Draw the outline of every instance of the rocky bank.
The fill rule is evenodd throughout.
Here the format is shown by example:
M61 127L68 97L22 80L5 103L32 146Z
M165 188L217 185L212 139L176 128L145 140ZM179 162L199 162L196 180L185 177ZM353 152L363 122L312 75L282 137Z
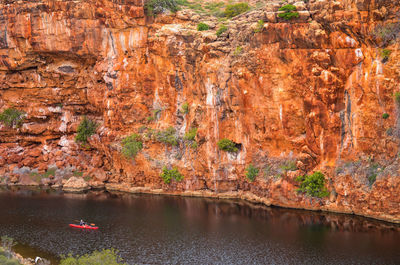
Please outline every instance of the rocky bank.
M288 21L278 17L282 1L249 2L258 7L225 22L206 14L198 14L186 6L176 13L161 14L154 18L146 15L142 0L28 1L1 0L0 5L0 111L13 107L26 113L21 127L0 125L0 183L11 185L45 185L73 187L76 181L83 190L90 186L134 192L149 192L224 197L239 197L278 206L351 213L400 223L400 177L399 142L400 131L399 106L394 96L400 89L399 37L400 27L400 6L397 0L328 0L288 1L297 7L299 17ZM295 177L317 170L324 173L330 195L325 198L315 198L296 192L299 185ZM144 147L133 160L121 156L121 139L133 133L140 134ZM84 146L75 142L77 128L84 115L98 124L96 132ZM160 176L163 166L177 167L185 179L165 184ZM157 141L156 134L172 126L178 143L170 145ZM231 153L219 150L217 141L226 137L236 144L239 152ZM245 169L250 163L261 170L252 183L245 177ZM197 128L196 148L183 136L192 128ZM206 22L211 29L197 32L198 22ZM217 37L216 32L222 22L228 29Z

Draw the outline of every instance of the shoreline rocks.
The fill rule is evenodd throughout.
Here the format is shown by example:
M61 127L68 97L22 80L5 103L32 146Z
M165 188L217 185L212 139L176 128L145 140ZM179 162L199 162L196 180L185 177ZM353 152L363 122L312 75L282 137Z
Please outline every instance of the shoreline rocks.
M79 177L71 177L63 183L62 190L68 192L81 192L89 190L91 188L89 185L83 178Z

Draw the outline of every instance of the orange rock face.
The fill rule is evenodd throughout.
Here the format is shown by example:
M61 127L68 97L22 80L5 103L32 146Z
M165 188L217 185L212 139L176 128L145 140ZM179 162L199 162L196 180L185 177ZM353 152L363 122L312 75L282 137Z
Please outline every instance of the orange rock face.
M399 41L399 1L327 0L295 3L300 17L287 22L277 16L278 2L268 1L264 7L238 16L227 22L228 30L217 38L215 32L219 25L216 18L200 17L187 10L152 18L146 17L141 0L129 1L6 1L0 4L0 110L12 107L26 112L23 125L19 128L0 127L0 175L16 181L19 176L27 176L32 169L42 173L55 168L57 177L70 177L84 172L94 180L119 185L125 189L141 187L141 191L192 192L208 194L226 194L280 206L354 213L400 223L399 131L398 108L394 95L400 88ZM324 199L312 198L296 192L299 185L295 177L318 170L325 174L330 196ZM84 114L100 125L85 147L75 144L76 129ZM144 146L134 160L121 156L121 139L133 133L140 133ZM164 183L160 176L163 166L176 167L186 177L180 182ZM157 132L173 126L179 144L172 146L157 141ZM221 138L228 138L237 144L239 152L229 153L219 150L217 143ZM197 128L197 148L191 148L184 135L191 128ZM260 170L254 182L246 180L245 169L251 163ZM212 26L209 31L197 32L196 27L199 21L206 21ZM388 43L379 32L394 28L393 39ZM255 27L260 19L266 23L255 33ZM382 56L383 48L391 51L389 57ZM187 102L188 112L182 108Z

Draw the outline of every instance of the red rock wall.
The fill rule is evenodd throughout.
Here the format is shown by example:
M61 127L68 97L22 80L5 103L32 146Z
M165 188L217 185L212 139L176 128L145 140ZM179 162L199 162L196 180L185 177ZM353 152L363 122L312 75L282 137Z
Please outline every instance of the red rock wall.
M396 41L386 47L392 51L388 61L381 58L382 41L371 33L378 27L399 21L398 1L372 1L354 0L297 2L300 18L287 22L276 17L279 4L267 0L266 7L237 17L228 23L228 31L217 38L214 28L205 32L196 31L197 22L205 20L184 10L176 14L159 16L154 19L145 16L142 1L4 1L0 6L0 110L12 107L26 111L27 115L22 128L0 127L0 176L6 176L9 182L20 183L36 169L40 173L51 167L57 167L56 176L67 178L80 170L97 182L120 183L124 187L143 187L168 191L188 191L228 193L280 206L350 212L400 223L400 185L398 153L398 109L393 95L400 89L399 45ZM297 193L296 176L317 170L324 172L328 181L327 187L331 194L328 199L315 199ZM168 147L148 136L143 127L160 130L173 125L181 139L190 127L198 127L197 141L200 147L192 149L182 140L177 147ZM96 134L90 140L90 148L79 147L74 140L77 127L84 114L100 124ZM121 157L121 138L135 132L142 132L144 148L133 161ZM178 167L186 178L180 183L164 184L159 175L164 165ZM221 138L228 138L241 145L238 154L230 154L219 150L216 143ZM249 183L245 176L245 167L251 163L262 170L255 182ZM298 170L283 172L282 167L288 160L297 163ZM262 31L254 34L254 28L259 18L265 21ZM367 177L376 172L377 181L370 187ZM155 120L148 120L155 109L162 109ZM186 101L190 107L189 114L184 114L181 108ZM390 115L388 119L382 119L383 112Z

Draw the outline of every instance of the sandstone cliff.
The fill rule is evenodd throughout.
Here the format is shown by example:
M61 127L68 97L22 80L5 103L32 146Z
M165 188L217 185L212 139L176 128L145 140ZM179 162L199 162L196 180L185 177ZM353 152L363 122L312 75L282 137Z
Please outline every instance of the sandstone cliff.
M398 0L315 0L295 2L300 17L287 21L277 16L281 1L263 1L259 7L225 22L228 30L217 37L216 32L220 23L216 17L198 14L186 7L176 13L147 17L141 0L38 1L0 1L0 110L15 108L27 113L20 128L0 125L0 175L9 183L26 183L36 176L50 177L41 184L60 183L62 178L82 175L94 185L131 191L183 192L195 194L235 196L280 206L354 213L400 223L399 107L394 96L400 89L400 53L397 39L400 13ZM322 171L325 175L330 196L321 200L297 193L296 177L317 170ZM99 123L96 134L90 138L88 146L78 146L74 140L78 125L84 115ZM144 147L133 161L121 156L121 139L133 133L141 134ZM175 127L178 145L171 147L156 140L153 132ZM165 184L160 176L163 166L176 167L185 177L183 181ZM240 150L236 153L228 153L218 149L217 142L223 138L231 139ZM183 138L190 128L197 128L197 148L191 148ZM254 183L245 178L245 169L250 163L261 170ZM195 29L198 22L208 22L210 30L200 32ZM390 50L390 56L384 55L383 50ZM182 108L185 103L189 106L186 112ZM260 28L259 19L265 22Z

